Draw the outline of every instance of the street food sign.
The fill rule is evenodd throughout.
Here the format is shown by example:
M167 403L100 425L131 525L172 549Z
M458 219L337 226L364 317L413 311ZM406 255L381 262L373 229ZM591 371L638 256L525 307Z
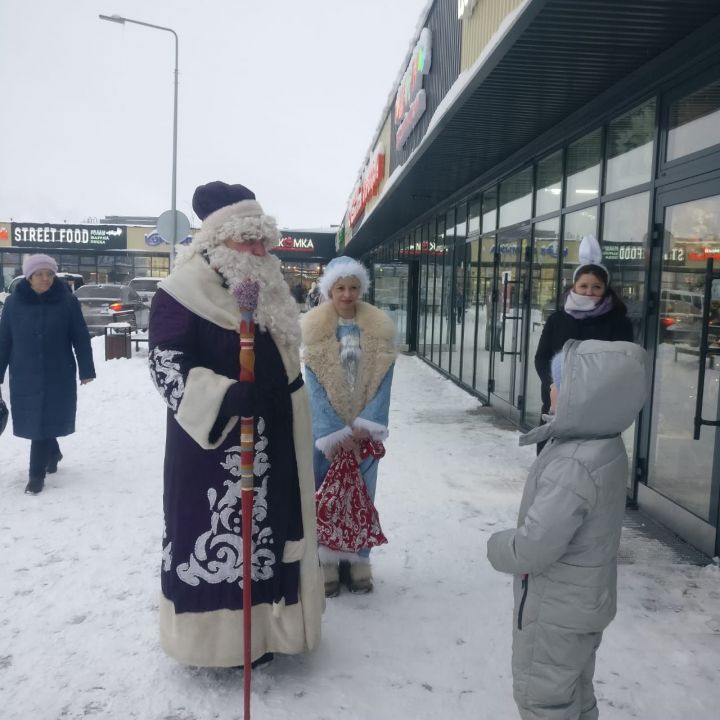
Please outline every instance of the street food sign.
M35 223L13 223L11 225L11 246L20 248L49 249L127 249L127 230L126 226L106 225L86 225Z
M413 51L410 62L404 74L397 91L394 112L394 118L396 130L396 148L401 149L425 111L427 102L425 89L423 87L423 77L430 72L432 56L431 51L431 32L429 28L423 28L417 43Z

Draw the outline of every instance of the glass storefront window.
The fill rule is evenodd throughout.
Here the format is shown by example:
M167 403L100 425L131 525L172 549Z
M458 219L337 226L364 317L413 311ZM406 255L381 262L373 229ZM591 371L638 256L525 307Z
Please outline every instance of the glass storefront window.
M479 232L480 228L480 199L471 200L469 208L468 233Z
M537 189L535 194L536 202L535 216L540 216L560 210L562 195L562 151L559 151L540 161L537 167Z
M532 214L533 168L529 167L504 181L500 184L500 204L499 227L505 227L516 224L530 218Z
M654 98L611 122L608 127L607 148L606 193L611 193L650 181L651 177L655 130L655 113L656 103Z
M562 279L561 292L572 284L572 275L579 262L578 253L579 244L583 236L591 234L597 236L597 208L591 207L584 210L567 214L564 219L562 267Z
M666 160L671 161L720 143L720 81L716 81L691 94L671 103L669 115Z
M598 129L568 147L567 156L567 190L565 202L566 207L584 202L599 196L601 161L601 130Z
M384 311L393 320L396 330L396 342L400 347L406 343L407 314L406 302L408 287L408 265L393 263L391 264L375 264L373 268L375 300L375 305Z
M467 236L467 207L465 203L461 203L456 210L456 223L455 228L456 242L464 242Z
M493 188L484 192L482 199L482 233L493 232L496 228L497 216L497 205L498 201L497 194L497 189Z
M644 192L605 204L603 208L603 233L601 245L603 252L603 263L609 270L613 287L627 305L629 317L633 324L636 340L640 335L640 329L642 322L642 311L645 295L645 276L649 254L648 233L650 193Z

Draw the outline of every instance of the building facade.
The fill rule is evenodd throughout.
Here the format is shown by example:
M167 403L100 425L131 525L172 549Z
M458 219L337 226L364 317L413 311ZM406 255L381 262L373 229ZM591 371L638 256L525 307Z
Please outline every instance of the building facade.
M0 292L6 290L13 278L21 274L23 259L29 254L43 252L55 258L61 271L81 274L86 283L118 283L125 284L135 277L165 277L170 270L169 246L152 226L98 223L94 224L59 224L36 222L0 222ZM327 262L335 256L335 242L336 230L331 227L306 230L282 229L280 246L272 251L282 260L284 278L299 297L304 296ZM184 245L193 238L189 234Z
M544 322L558 307L578 261L578 243L586 233L599 237L613 286L626 302L638 342L648 349L653 362L652 398L636 424L624 434L632 464L627 496L707 554L719 554L720 478L720 361L720 207L720 4L711 0L436 0L428 7L394 98L383 111L383 121L361 172L338 237L338 250L363 259L373 271L375 302L394 316L400 341L437 369L525 429L539 423L541 385L532 363Z

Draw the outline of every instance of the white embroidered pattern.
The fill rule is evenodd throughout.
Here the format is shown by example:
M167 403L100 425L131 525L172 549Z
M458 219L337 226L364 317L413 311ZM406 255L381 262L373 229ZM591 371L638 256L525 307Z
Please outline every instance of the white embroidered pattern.
M236 583L243 588L243 573L241 521L240 445L228 448L225 461L219 464L233 476L223 481L227 491L219 500L215 488L208 489L208 500L211 511L210 528L198 537L188 562L178 565L177 572L179 579L192 586L198 586L202 580L214 585L223 582ZM255 486L252 519L251 550L252 580L261 581L273 577L276 557L271 547L274 543L272 528L266 525L268 504L267 497L270 465L266 449L269 442L263 434L265 427L264 419L260 417L257 422L258 440L255 447L254 475L261 480L260 487Z
M179 363L173 362L176 356L182 355L182 351L172 350L160 350L155 348L150 355L149 361L151 377L156 388L164 398L170 409L176 412L184 391L184 382Z

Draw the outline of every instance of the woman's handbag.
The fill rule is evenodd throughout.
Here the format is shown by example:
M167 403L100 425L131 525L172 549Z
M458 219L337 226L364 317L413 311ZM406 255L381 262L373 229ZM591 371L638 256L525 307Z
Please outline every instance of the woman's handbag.
M1 390L0 391L0 436L6 428L8 422L9 416L9 412L8 408L6 404L3 400Z
M353 452L340 450L336 455L320 487L316 492L317 528L318 543L333 550L345 552L356 553L360 550L388 543L381 530L377 511L370 497L360 472L358 462ZM380 459L386 452L381 442L364 441L361 446L361 460L371 456Z

